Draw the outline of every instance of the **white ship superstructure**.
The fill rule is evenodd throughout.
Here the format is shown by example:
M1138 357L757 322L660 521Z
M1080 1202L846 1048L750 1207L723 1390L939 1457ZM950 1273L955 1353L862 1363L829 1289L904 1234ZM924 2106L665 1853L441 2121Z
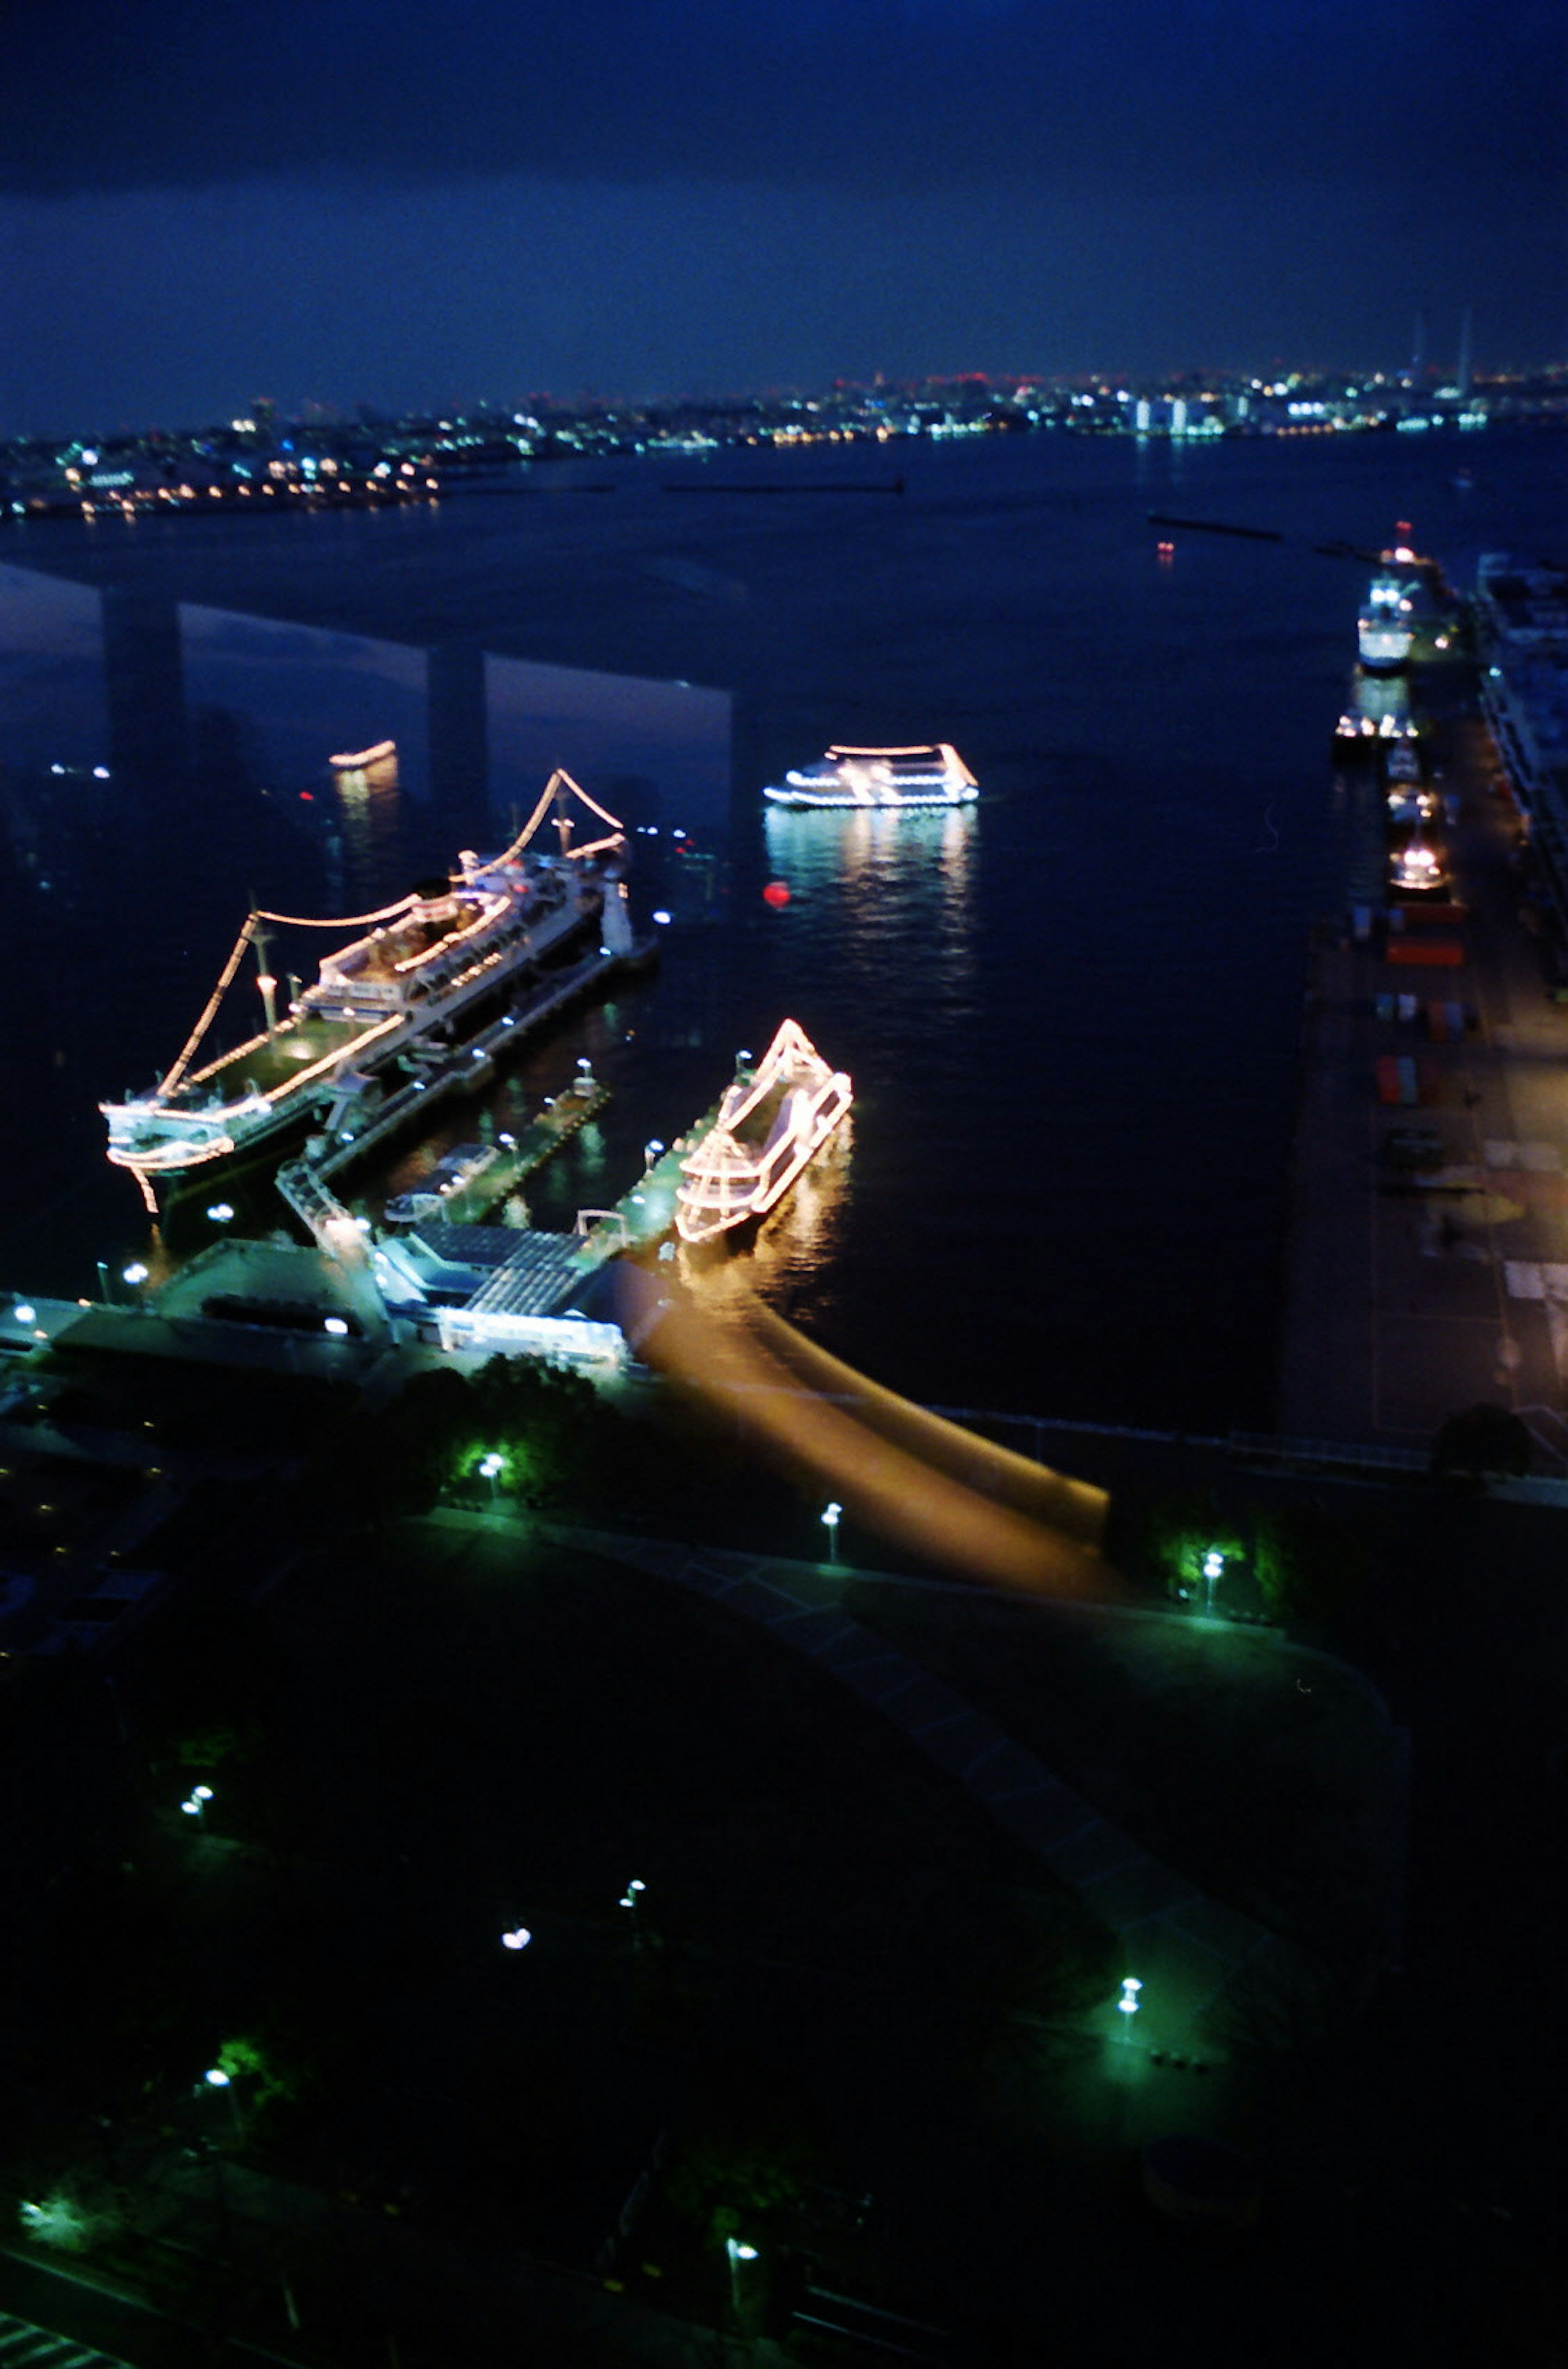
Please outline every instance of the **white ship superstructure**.
M100 1106L109 1124L109 1159L136 1174L151 1207L161 1188L283 1138L331 1102L338 1082L351 1072L371 1077L404 1052L430 1040L447 1046L462 1036L464 1021L579 936L596 929L607 961L631 952L631 929L617 861L625 845L620 825L563 773L555 773L523 832L501 855L487 859L467 851L444 885L422 887L379 911L328 923L257 910L248 916L201 1018L168 1073L147 1093ZM323 959L316 979L277 1018L278 982L266 967L271 930L283 927L359 928L363 933ZM257 956L265 1025L235 1049L200 1063L199 1057L248 948ZM573 848L568 791L610 829L599 839ZM560 840L558 853L525 852L552 806Z
M1397 672L1406 666L1411 656L1413 603L1409 589L1396 575L1382 573L1373 578L1357 619L1358 654L1362 667L1372 672Z
M675 1214L678 1231L688 1243L702 1243L773 1207L824 1145L853 1103L852 1082L843 1072L831 1070L797 1023L786 1019L758 1065L741 1069L721 1101L714 1125L682 1164Z
M893 748L864 748L835 743L818 762L786 772L784 783L765 787L764 797L777 804L800 808L821 807L841 809L951 806L973 801L979 794L976 779L950 743Z

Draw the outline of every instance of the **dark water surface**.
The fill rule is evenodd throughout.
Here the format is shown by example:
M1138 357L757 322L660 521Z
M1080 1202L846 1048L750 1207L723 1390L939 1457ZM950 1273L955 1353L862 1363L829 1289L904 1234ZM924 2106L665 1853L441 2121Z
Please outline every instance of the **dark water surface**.
M755 1255L768 1295L836 1350L899 1387L937 1402L1198 1428L1270 1420L1277 1266L1308 924L1338 904L1346 859L1345 797L1329 761L1366 567L1313 550L1333 538L1378 548L1403 519L1462 588L1482 549L1535 547L1559 506L1560 439L1494 430L1482 436L1313 438L1191 447L1012 436L909 451L716 458L711 475L822 486L903 476L903 493L681 494L682 464L643 460L538 475L516 494L462 496L431 511L25 526L0 548L9 566L330 630L710 686L734 693L733 807L714 920L677 919L658 973L532 1054L525 1076L547 1092L586 1049L616 1098L533 1197L535 1222L559 1224L632 1183L645 1139L678 1133L787 1013L856 1081L852 1144L766 1234ZM122 1261L143 1239L135 1189L103 1165L97 1098L145 1083L172 1059L253 896L306 912L394 893L452 851L451 817L398 792L390 809L334 812L285 780L257 795L242 723L211 717L195 793L38 780L42 717L92 738L66 633L18 625L13 601L6 697L27 746L11 745L0 990L6 1000L0 1277L34 1290L91 1291L97 1258ZM982 782L982 804L956 816L763 816L760 784L834 740L952 739ZM1185 534L1162 563L1150 509L1278 529L1278 544ZM258 635L252 703L265 708L267 640ZM778 911L760 893L774 878L792 891Z

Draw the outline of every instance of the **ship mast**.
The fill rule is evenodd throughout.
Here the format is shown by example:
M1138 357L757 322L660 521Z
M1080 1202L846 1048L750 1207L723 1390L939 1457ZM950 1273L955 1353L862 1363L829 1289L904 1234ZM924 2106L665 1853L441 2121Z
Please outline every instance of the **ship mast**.
M268 1036L274 1035L278 1025L276 1005L277 978L269 969L268 952L270 942L270 934L265 925L264 916L253 910L252 940L258 961L258 984L262 996Z

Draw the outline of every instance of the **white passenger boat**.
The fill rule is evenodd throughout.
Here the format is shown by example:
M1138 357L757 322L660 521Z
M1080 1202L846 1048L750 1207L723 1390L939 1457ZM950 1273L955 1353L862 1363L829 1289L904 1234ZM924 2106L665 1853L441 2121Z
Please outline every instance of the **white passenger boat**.
M703 1243L773 1207L829 1139L853 1103L852 1082L843 1072L831 1070L797 1023L786 1019L758 1065L742 1067L722 1099L713 1126L682 1163L675 1213L678 1232L688 1243Z
M791 807L840 809L944 807L973 801L979 794L975 777L949 743L895 748L864 748L836 743L818 762L786 772L784 783L765 787L763 795L771 802Z

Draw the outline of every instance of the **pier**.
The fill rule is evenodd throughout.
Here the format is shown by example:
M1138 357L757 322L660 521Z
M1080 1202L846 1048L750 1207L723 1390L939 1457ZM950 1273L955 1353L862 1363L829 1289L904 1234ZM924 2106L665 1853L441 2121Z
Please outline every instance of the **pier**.
M538 1027L589 988L623 967L635 967L650 958L655 941L643 939L627 954L594 954L557 976L521 1009L509 1009L462 1048L422 1047L406 1058L424 1071L378 1103L370 1098L374 1081L345 1082L326 1116L324 1131L311 1139L320 1148L310 1162L323 1180L332 1184L375 1150L383 1149L405 1127L426 1117L444 1098L475 1092L494 1076L498 1066ZM528 1131L531 1148L495 1198L547 1158L574 1128L546 1116ZM577 1116L578 1126L593 1113L584 1107ZM601 1107L608 1094L601 1091L592 1108Z
M1283 1306L1277 1430L1288 1439L1354 1441L1425 1455L1447 1417L1483 1401L1513 1410L1530 1429L1540 1471L1568 1473L1568 1132L1561 1123L1559 1083L1568 1060L1568 1013L1551 996L1524 860L1526 830L1477 707L1471 670L1453 644L1416 664L1408 692L1448 824L1456 896L1416 917L1447 924L1439 938L1413 932L1388 888L1344 921L1323 924L1313 947L1304 1017ZM1358 904L1381 862L1383 787L1379 766L1360 777L1366 839L1352 892ZM1409 958L1442 946L1443 967L1425 976Z

